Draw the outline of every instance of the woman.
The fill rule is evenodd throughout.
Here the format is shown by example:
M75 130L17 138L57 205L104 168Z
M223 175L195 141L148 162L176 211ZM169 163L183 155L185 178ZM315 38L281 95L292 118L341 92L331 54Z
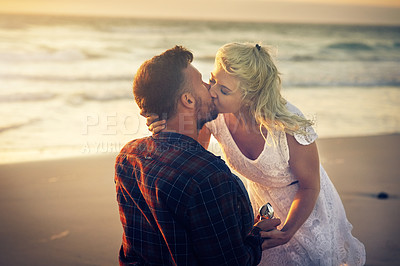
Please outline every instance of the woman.
M218 50L215 61L215 68L211 74L210 85L210 94L219 113L218 118L210 123L200 132L202 143L207 149L211 133L217 139L221 146L230 167L245 177L248 182L248 191L255 213L265 202L271 202L276 214L284 223L265 240L271 249L264 251L260 265L365 265L365 250L363 244L351 235L352 225L348 222L340 197L320 163L316 143L317 135L312 128L311 124L296 107L287 102L280 94L281 83L278 71L267 49L257 44L230 43L225 45ZM152 125L159 126L163 122Z

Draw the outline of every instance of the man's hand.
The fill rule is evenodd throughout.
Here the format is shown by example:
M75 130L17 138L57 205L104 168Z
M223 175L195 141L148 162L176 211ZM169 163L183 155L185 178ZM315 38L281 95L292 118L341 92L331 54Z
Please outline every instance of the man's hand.
M271 218L273 219L264 219L260 221L256 222L257 223L253 226L256 226L261 229L260 234L260 235L264 240L263 244L262 245L262 250L264 250L281 245L282 245L288 242L291 238L287 233L276 229L277 226L281 223L280 219L276 218Z
M266 232L268 231L272 231L270 230L276 229L276 228L281 222L282 221L278 218L273 218L271 219L264 219L256 222L254 225L255 226L259 227L261 230L261 236L264 230Z
M260 234L263 239L264 237L264 241L262 245L262 250L263 250L275 247L281 245L285 244L290 240L292 236L285 232L275 229L272 230L267 232L265 232L261 231Z

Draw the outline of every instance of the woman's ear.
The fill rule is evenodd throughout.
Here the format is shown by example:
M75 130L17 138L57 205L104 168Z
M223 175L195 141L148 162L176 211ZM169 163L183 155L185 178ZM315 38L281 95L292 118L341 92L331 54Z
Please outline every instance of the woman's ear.
M189 108L191 109L195 107L195 100L192 94L190 93L185 93L181 95L180 100L183 106L187 107L185 108Z

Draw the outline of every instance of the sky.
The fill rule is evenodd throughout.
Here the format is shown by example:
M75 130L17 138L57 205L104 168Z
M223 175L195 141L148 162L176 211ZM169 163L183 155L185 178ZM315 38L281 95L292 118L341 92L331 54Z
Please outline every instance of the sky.
M315 23L375 24L383 24L400 25L400 0L286 0L282 1L272 0L0 0L0 13L44 14L61 15L82 15L139 17L189 19L222 20L253 21L292 22Z

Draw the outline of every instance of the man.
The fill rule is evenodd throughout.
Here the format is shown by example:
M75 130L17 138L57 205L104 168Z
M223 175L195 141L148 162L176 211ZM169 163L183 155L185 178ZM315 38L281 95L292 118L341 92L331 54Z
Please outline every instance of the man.
M197 141L199 131L206 122L216 118L217 113L208 91L208 85L204 83L198 70L191 65L193 54L181 46L176 46L142 64L135 77L133 87L136 102L144 114L155 114L167 121L167 127L161 132L150 137L131 141L121 151L116 160L115 180L121 220L124 232L119 257L120 265L257 265L261 259L262 245L262 232L272 229L279 224L279 220L263 220L253 229L254 220L250 203L241 181L231 173L223 160L204 149Z

